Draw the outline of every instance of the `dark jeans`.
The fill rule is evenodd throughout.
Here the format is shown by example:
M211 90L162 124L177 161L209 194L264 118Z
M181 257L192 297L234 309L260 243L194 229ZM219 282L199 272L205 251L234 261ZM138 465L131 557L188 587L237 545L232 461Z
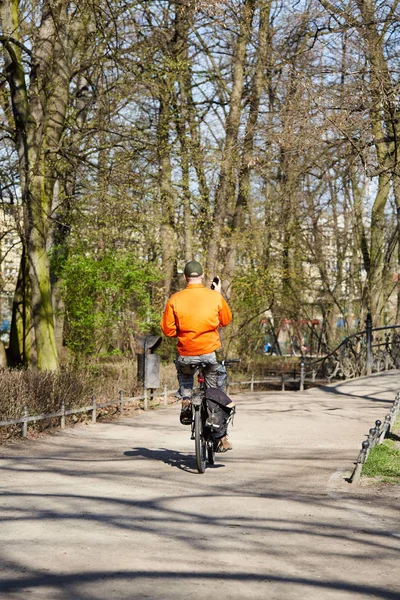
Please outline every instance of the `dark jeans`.
M207 388L217 388L224 389L227 376L225 367L218 362L216 356L215 351L211 353L197 356L180 356L176 359L175 364L177 371L179 386L179 396L182 398L190 398L192 394L192 390L194 386L194 375L198 369L198 365L205 364L204 372L205 380L205 384Z

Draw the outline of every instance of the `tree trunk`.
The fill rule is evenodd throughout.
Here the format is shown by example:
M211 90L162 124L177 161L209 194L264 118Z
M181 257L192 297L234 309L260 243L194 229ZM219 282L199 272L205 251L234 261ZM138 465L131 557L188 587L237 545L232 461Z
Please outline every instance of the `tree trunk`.
M161 221L160 231L162 248L162 259L164 270L164 294L166 299L170 294L174 271L175 257L176 259L175 227L174 192L171 180L171 171L169 129L171 118L170 93L168 86L166 86L159 98L158 145L158 162Z
M185 261L189 261L193 258L192 239L190 173L188 126L188 104L187 91L190 85L190 72L188 46L188 38L189 32L192 22L194 7L192 4L188 4L177 2L175 4L175 31L174 38L172 43L175 66L176 77L179 89L179 95L175 106L176 116L176 124L180 145L182 180L181 189L182 187L184 238L184 249Z
M377 189L371 213L371 220L368 279L368 295L367 302L372 314L374 325L380 325L384 303L383 286L384 215L389 196L392 175L395 171L395 166L393 159L397 154L397 135L391 138L386 132L393 131L398 132L398 111L394 101L396 97L395 85L392 81L384 51L386 23L376 18L377 3L373 0L355 0L362 20L351 11L345 11L326 0L319 0L329 13L334 14L340 19L344 19L348 28L356 28L365 44L365 49L370 69L369 74L370 103L369 116L376 156L378 177ZM380 27L378 31L378 22Z
M63 131L67 108L70 71L69 66L70 46L74 41L68 36L66 3L62 0L48 0L43 3L41 22L35 33L31 49L32 65L28 95L18 39L18 0L3 0L0 13L4 33L10 35L10 40L3 36L6 76L10 89L15 128L16 143L18 152L22 200L24 209L25 243L28 264L31 298L30 303L35 334L35 341L38 367L42 370L57 370L58 358L55 341L49 265L47 248L55 175L55 163L59 142Z
M34 333L31 323L31 308L30 304L31 298L28 271L28 266L25 249L23 249L20 264L17 282L13 300L11 325L9 346L7 352L8 362L10 367L25 366L32 366L36 364L36 356L34 352Z
M253 167L253 149L262 91L265 85L265 75L268 53L270 49L270 26L269 22L271 6L271 0L261 0L259 4L260 10L259 21L258 44L256 54L256 64L250 92L249 115L247 120L239 171L238 192L234 213L230 225L230 233L227 245L227 255L223 278L226 293L229 298L230 284L234 274L237 252L238 237L243 232L245 211L248 205L250 186L250 178Z
M210 277L217 274L218 268L219 249L221 245L221 239L230 200L234 195L236 183L234 168L238 158L238 139L242 102L245 62L247 47L250 36L255 7L255 0L245 0L242 6L242 13L240 17L240 28L237 40L234 59L232 91L230 95L229 110L225 131L225 144L220 168L219 179L215 199L212 231L208 245L207 272Z

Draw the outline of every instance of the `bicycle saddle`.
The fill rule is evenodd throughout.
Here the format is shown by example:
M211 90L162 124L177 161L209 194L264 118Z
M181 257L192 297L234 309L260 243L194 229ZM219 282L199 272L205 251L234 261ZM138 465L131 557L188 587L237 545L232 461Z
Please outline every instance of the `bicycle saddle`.
M189 365L188 366L194 369L198 368L205 369L207 367L207 363L189 363Z

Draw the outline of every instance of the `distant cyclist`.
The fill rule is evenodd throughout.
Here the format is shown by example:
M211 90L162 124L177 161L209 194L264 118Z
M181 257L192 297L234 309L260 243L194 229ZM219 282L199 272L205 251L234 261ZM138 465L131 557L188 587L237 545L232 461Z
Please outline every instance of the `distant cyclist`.
M179 355L175 362L179 385L179 394L182 400L182 407L180 419L183 424L191 424L191 405L190 400L194 384L195 364L205 364L205 379L206 387L223 388L226 377L225 367L218 363L215 351L222 347L218 331L219 327L228 325L232 318L230 308L221 294L221 281L214 285L214 290L203 286L203 270L201 264L196 261L190 261L185 266L184 273L187 284L186 288L172 295L168 301L161 322L162 331L167 337L178 337L177 351ZM222 453L233 448L226 434L218 440L216 450Z

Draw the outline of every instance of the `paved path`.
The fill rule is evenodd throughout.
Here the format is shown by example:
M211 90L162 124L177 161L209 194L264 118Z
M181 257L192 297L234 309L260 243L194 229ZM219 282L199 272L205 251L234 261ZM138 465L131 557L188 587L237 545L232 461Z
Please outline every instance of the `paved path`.
M0 598L66 600L205 599L332 600L382 598L389 600L400 599L400 576L398 563L400 544L399 487L380 490L351 485L344 480L351 472L363 438L376 419L383 419L400 386L400 372L391 373L310 391L244 394L235 396L239 410L231 434L234 451L218 456L217 464L201 476L194 470L194 443L189 440L189 430L178 423L179 406L146 413L113 423L81 426L33 441L23 441L0 448L1 469L1 531Z

